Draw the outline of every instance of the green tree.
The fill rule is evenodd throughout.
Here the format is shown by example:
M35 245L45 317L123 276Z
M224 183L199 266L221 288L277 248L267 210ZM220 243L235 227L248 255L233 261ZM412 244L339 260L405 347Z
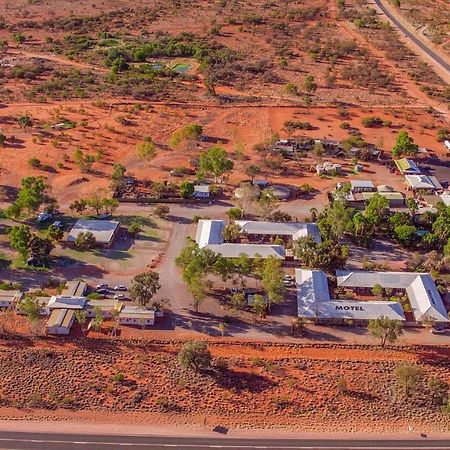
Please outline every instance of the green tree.
M96 331L97 331L101 330L102 324L103 326L104 319L102 311L100 307L96 306L94 309L94 313L95 315L91 322L91 327Z
M86 205L95 210L96 215L99 215L101 210L104 206L104 199L99 196L98 194L94 194L93 196L87 199L86 200Z
M44 181L43 177L24 177L21 182L21 188L18 193L15 203L19 210L26 209L30 212L33 212L39 209L39 208L47 199L47 193L48 187Z
M261 172L261 167L257 165L253 165L253 164L246 168L245 172L247 176L251 177L251 183L253 184L255 176L259 175Z
M95 237L92 232L88 231L84 232L80 232L77 236L74 242L75 247L80 250L86 250L94 248L96 245L96 241Z
M203 127L198 124L189 124L172 133L169 140L169 146L174 149L179 148L182 144L186 144L188 146L193 142L199 139L203 132Z
M115 163L113 166L113 169L111 177L112 181L111 182L111 189L114 191L124 188L125 185L125 181L126 169L123 165L119 163Z
M308 94L314 93L317 89L317 84L313 75L309 74L304 78L303 83L303 87Z
M239 220L243 218L243 212L241 208L235 207L234 208L230 208L227 212L227 214L230 220Z
M265 220L269 218L278 207L278 202L273 193L272 189L266 189L261 192L260 197L257 204L257 208L260 215Z
M38 320L39 316L41 312L41 306L37 298L30 295L26 295L24 299L19 303L19 310L28 317L27 318L32 325L35 325Z
M383 287L379 284L377 283L372 287L371 291L374 296L378 298L376 299L382 300L384 297L384 291Z
M290 82L285 85L285 90L287 94L296 96L299 95L299 90L297 85L293 83Z
M246 306L246 301L245 294L242 292L235 292L231 297L229 305L230 307L235 313L243 310Z
M31 127L32 125L32 119L30 115L24 114L26 115L21 115L17 118L17 122L20 128L23 128L26 133L27 128Z
M95 161L95 158L91 155L86 154L80 149L78 148L74 151L73 156L73 160L75 164L79 167L82 172L87 172L91 170L93 165Z
M228 157L227 153L221 146L216 146L211 148L206 152L201 154L199 158L199 173L202 177L209 174L212 174L216 183L220 177L233 169L233 163Z
M102 199L102 206L105 212L109 214L111 214L118 208L120 204L118 200L113 198L106 198Z
M374 225L377 230L380 226L380 225L386 222L388 216L389 210L389 203L387 199L377 192L376 194L372 196L367 205L364 212L367 217Z
M222 235L225 242L237 242L240 236L241 232L241 231L240 227L233 223L231 223L222 230Z
M141 225L136 221L132 221L128 227L128 233L134 236L135 237L137 237L141 231Z
M78 310L76 311L75 312L75 317L78 323L82 326L84 326L86 323L88 318L87 313L87 311L83 310Z
M382 316L378 318L370 320L368 326L369 330L373 336L380 338L380 342L382 347L386 346L386 342L394 343L403 333L403 323L397 320L392 320L386 317Z
M159 273L152 271L148 271L148 272L137 275L134 277L130 291L130 297L135 301L142 307L148 307L150 304L152 299L161 286L159 282Z
M395 369L395 373L397 385L406 397L412 396L417 392L422 381L423 380L424 372L422 368L416 364L405 363L403 364L399 364Z
M212 357L209 351L205 342L199 341L191 341L184 344L181 350L178 355L178 361L181 367L186 369L190 369L198 372L204 370L209 369L211 365Z
M156 150L155 145L154 143L150 141L151 142L146 141L148 142L143 142L138 144L136 148L137 155L139 159L144 160L150 160L155 158L156 156Z
M29 244L29 248L28 250L30 257L42 264L47 265L50 258L51 251L53 250L54 246L52 242L49 238L40 238L39 236L33 235L30 240Z
M399 225L394 228L395 237L398 242L406 247L412 247L417 239L417 228L412 225Z
M87 201L84 199L79 199L81 200L76 200L69 205L69 209L72 211L77 211L75 212L80 213L86 210L87 206Z
M415 144L413 140L406 131L401 131L397 137L396 143L393 148L392 153L393 157L410 156L415 156L418 152L418 145Z
M25 225L21 225L19 226L14 226L10 229L9 234L9 238L11 247L19 253L24 262L27 258L29 253L29 248L30 242L32 238L32 234L29 226Z
M191 182L186 180L187 181L183 181L180 185L180 196L185 199L189 198L193 196L195 190L194 183Z
M64 233L62 229L54 225L50 225L47 230L47 236L50 240L58 242L62 240Z
M253 314L261 319L265 318L266 314L266 310L267 306L265 300L263 296L258 294L255 294L253 298L253 302L251 307Z
M282 261L272 256L263 261L262 284L268 298L268 307L270 312L272 305L282 303L284 296L284 272L282 269Z

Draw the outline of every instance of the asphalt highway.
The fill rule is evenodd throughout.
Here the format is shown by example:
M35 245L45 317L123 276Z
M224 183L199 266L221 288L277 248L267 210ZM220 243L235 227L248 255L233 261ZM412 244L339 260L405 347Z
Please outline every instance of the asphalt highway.
M399 22L396 17L392 15L390 11L385 7L382 0L374 0L375 3L383 12L395 25L401 32L409 38L419 47L432 59L438 64L446 71L450 74L450 64L443 58L435 52L421 40L419 39Z
M254 449L281 450L346 450L409 450L420 449L425 450L450 449L450 440L429 440L425 438L418 440L330 440L274 439L240 439L223 437L215 438L196 438L133 436L102 435L64 434L9 432L0 432L0 449L43 450L109 450L127 448L133 448L145 450L165 450L169 449L192 450L206 450L210 449L233 450L250 450Z

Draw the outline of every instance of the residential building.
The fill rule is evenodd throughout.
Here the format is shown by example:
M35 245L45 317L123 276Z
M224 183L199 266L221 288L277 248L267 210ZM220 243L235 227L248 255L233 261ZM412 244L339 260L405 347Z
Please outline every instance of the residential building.
M350 180L350 189L353 194L357 193L366 192L376 192L376 188L373 182L369 180Z
M68 335L75 320L75 310L71 309L56 309L52 311L52 312L46 325L46 331L48 334L59 335Z
M428 193L432 193L444 189L440 183L434 176L420 175L406 175L405 179L409 189L410 189L414 192Z
M135 325L144 327L147 326L153 326L155 322L155 311L147 309L137 306L130 305L130 306L127 305L122 308L118 316L118 322L122 325Z
M438 290L431 276L426 273L404 272L387 272L339 270L336 273L338 286L352 288L362 291L368 291L378 284L381 288L398 289L405 291L408 297L415 320L420 323L426 320L431 320L444 323L449 323L448 314Z
M0 290L0 308L11 308L19 302L23 295L21 291L17 290Z
M226 222L219 220L200 220L198 224L196 235L196 241L200 248L206 248L227 258L237 258L242 254L246 254L250 258L260 257L265 258L272 256L281 259L286 258L286 251L284 245L278 245L259 243L225 243L222 234ZM320 242L320 234L317 225L313 224L299 223L284 223L249 221L235 221L236 225L240 227L242 232L242 237L245 236L251 238L267 236L286 236L293 240L303 236L311 236L316 243Z
M62 296L75 297L80 297L84 296L87 290L87 283L81 280L73 280L71 281L66 281L64 288L61 293Z
M401 158L403 159L395 160L395 163L400 172L404 175L420 175L421 171L417 165L413 160L405 158Z
M103 318L108 320L113 318L117 314L119 313L122 307L122 303L115 299L87 299L85 304L84 309L87 313L87 318L92 318L96 316L96 312L98 309L101 313Z
M118 232L120 223L116 221L100 220L78 220L73 227L67 236L66 243L73 244L80 233L85 232L90 232L93 234L96 241L96 245L102 247L109 247L113 244L114 239Z
M82 297L66 296L59 295L57 296L52 296L48 303L48 309L51 311L55 309L67 309L80 310L84 309L86 302L86 298Z
M309 319L319 323L336 324L345 323L349 321L353 324L365 324L370 320L375 319L381 316L396 320L404 321L405 317L401 304L397 302L377 301L363 301L343 299L330 299L327 277L324 272L317 270L312 270L296 269L295 273L297 288L297 299L298 317Z
M193 197L196 198L200 199L203 198L209 198L210 196L210 185L204 184L200 185L195 185L194 188L194 192Z

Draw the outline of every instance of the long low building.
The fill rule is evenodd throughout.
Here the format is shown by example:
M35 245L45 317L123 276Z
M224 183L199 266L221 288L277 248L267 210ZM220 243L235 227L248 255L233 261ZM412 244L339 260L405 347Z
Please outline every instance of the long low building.
M284 246L280 245L249 243L225 243L222 234L225 227L225 222L221 220L209 220L203 219L198 222L196 235L195 239L200 248L207 248L216 253L220 253L227 258L236 258L243 254L251 258L261 257L266 258L272 256L281 259L286 258L286 251ZM240 227L243 235L274 236L288 236L294 239L304 236L311 236L317 244L321 241L319 230L316 224L296 223L284 223L249 221L235 221L236 225Z
M324 272L317 270L312 270L296 269L295 273L297 289L297 300L298 316L306 319L329 323L341 323L348 320L357 323L364 323L382 316L394 320L405 321L405 317L403 309L400 303L396 302L378 301L363 301L343 299L330 299L327 277Z
M430 274L413 272L381 272L354 270L336 270L337 286L344 287L362 289L368 289L378 285L384 288L405 290L409 299L414 317L417 322L421 322L425 320L432 320L446 323L450 322L447 311L437 288Z
M52 311L52 312L48 321L46 325L46 330L48 334L59 335L68 335L75 320L75 310L71 309L56 309Z
M10 308L12 307L19 302L23 295L21 291L19 290L0 290L0 308Z
M421 175L406 175L405 178L406 182L411 190L416 191L421 191L432 192L440 190L444 190L441 184L437 179L437 178L433 176Z
M312 223L303 223L289 222L281 223L275 222L253 221L238 220L234 222L241 229L242 233L247 235L268 236L288 236L294 240L304 237L312 237L315 243L321 243L321 238L319 230L316 224Z

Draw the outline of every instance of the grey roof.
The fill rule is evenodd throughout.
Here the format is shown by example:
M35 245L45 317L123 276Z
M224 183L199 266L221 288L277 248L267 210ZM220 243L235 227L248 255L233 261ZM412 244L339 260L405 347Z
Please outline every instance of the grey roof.
M119 307L121 303L116 299L87 299L85 304L85 308L93 309L99 307L97 308L104 309L114 309Z
M369 180L350 180L351 188L352 190L356 188L360 188L359 189L363 188L365 189L370 188L375 190L375 186L373 182Z
M327 277L323 271L313 270L295 269L295 274L297 290L297 301L298 315L299 317L312 318L316 317L318 313L319 303L330 300Z
M439 181L433 176L421 175L405 175L405 178L408 184L414 189L434 189L439 190L443 188Z
M194 192L209 193L210 189L210 185L205 184L203 185L195 185L194 188Z
M321 239L319 229L315 223L310 223L280 222L282 223L275 222L253 221L239 220L235 222L237 226L239 226L244 233L252 235L280 235L291 236L294 240L302 237L311 236L316 243L320 243Z
M442 322L449 322L446 309L442 301L441 297L431 276L427 273L405 272L382 272L337 270L336 273L338 286L347 287L372 287L378 284L384 288L394 288L405 289L409 299L415 319L419 321L429 318Z
M224 258L236 258L243 254L247 255L250 258L254 258L258 256L265 258L272 256L282 259L285 259L285 247L278 245L256 244L243 244L226 243L219 245L208 245L205 247L216 253L220 253Z
M319 303L318 314L318 318L334 318L356 320L367 320L376 319L382 316L386 317L392 320L396 320L405 321L405 316L401 304L397 302L381 301L367 301L345 300L331 300L329 301Z
M83 296L87 288L87 283L83 281L79 280L73 280L71 281L66 281L64 288L61 293L61 295L66 296Z
M209 244L222 244L223 242L222 232L225 226L224 221L220 220L205 220L201 219L198 223L196 235L196 241L200 248L204 247Z
M406 290L415 318L418 321L426 319L431 319L440 322L449 322L447 312L440 295L433 280L430 275L419 275Z
M115 221L99 220L78 220L73 227L69 233L67 238L67 242L74 242L80 233L89 231L93 234L95 238L97 243L102 244L109 244L111 241L115 232L119 225L119 222Z
M8 300L12 302L15 301L20 300L22 296L22 292L19 290L0 290L0 301L6 301Z
M128 306L124 306L121 310L119 314L119 318L144 319L155 320L155 311L147 309L137 306L130 305Z
M75 320L75 314L74 310L64 309L53 310L46 325L48 327L59 327L64 326L62 327L70 328Z
M50 309L83 309L85 305L86 301L86 297L81 297L65 296L59 295L61 296L52 296L47 304Z
M406 272L381 272L357 270L336 270L337 284L338 286L347 287L372 287L378 284L385 288L401 288L406 289L420 273Z

